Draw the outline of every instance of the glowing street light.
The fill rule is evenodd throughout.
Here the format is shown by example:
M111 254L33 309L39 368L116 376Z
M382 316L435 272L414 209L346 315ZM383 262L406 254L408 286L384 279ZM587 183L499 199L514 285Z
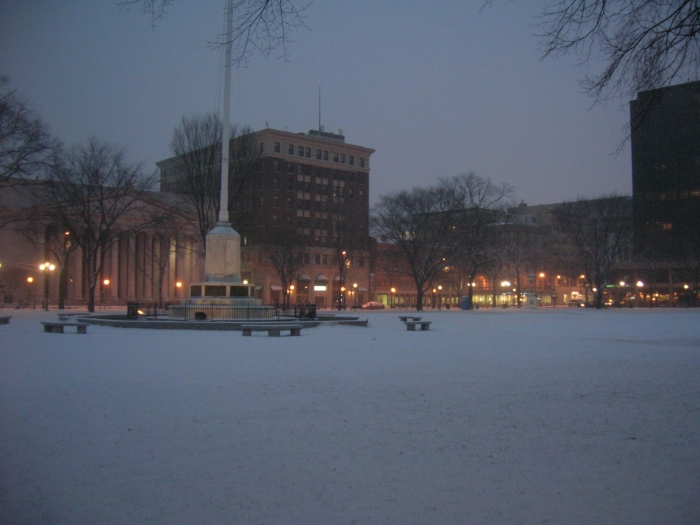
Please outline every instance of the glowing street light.
M39 268L44 274L44 302L43 309L48 311L49 289L49 273L55 269L55 265L47 262L40 265Z

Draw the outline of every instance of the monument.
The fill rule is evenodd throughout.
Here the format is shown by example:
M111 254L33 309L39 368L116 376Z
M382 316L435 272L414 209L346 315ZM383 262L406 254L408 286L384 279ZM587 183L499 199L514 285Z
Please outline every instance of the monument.
M231 55L232 43L229 38L226 47L223 123L222 138L221 183L220 205L218 221L213 229L207 234L205 254L205 277L204 282L190 284L190 297L184 301L183 316L201 320L206 319L232 319L240 317L240 306L246 309L246 317L250 317L250 306L260 306L262 301L253 297L254 284L241 281L241 259L240 236L231 226L228 215L228 182L229 170ZM227 7L226 35L230 35L232 30L232 4L229 0Z

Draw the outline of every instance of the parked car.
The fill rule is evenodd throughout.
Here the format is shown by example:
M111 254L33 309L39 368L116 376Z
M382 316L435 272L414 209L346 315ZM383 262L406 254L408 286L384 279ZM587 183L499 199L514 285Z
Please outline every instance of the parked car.
M584 305L583 301L575 300L571 300L568 304L569 307L577 308L578 307L584 307Z
M375 301L371 301L362 305L362 309L383 309L386 307L383 303Z

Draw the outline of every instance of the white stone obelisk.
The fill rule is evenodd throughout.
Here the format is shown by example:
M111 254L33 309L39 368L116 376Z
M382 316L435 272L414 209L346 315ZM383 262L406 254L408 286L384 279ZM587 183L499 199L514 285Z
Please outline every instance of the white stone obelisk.
M221 170L221 184L220 207L218 221L215 226L208 234L206 240L205 271L205 281L240 283L241 262L240 236L232 227L229 221L228 208L229 149L230 135L230 107L232 34L233 0L227 0L226 25L226 39L224 93Z

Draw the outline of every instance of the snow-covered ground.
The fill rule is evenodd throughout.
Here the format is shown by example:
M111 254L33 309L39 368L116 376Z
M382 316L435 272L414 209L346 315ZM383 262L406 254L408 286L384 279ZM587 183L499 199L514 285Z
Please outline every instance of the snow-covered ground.
M0 310L0 315L13 315L11 324L0 327L0 523L5 524L457 524L700 524L700 310L613 310L565 309L532 311L496 309L470 312L429 310L421 315L434 323L430 332L407 332L395 311L368 312L370 327L322 327L302 331L302 337L242 337L240 332L132 330L91 326L87 335L42 333L39 320L56 318L56 312Z

